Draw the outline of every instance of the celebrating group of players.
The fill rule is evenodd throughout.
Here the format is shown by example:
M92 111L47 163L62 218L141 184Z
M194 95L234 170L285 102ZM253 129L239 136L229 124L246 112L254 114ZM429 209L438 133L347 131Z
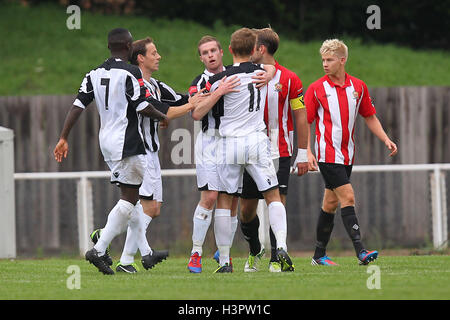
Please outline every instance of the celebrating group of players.
M143 267L147 270L168 257L168 252L152 250L147 242L146 231L152 219L159 215L162 201L161 171L158 156L158 127L167 126L169 120L191 113L192 119L201 121L202 130L196 138L195 155L198 188L201 195L193 216L192 250L187 269L194 274L202 272L202 247L214 213L214 233L218 250L214 256L218 263L217 273L233 272L230 250L238 224L237 210L240 199L240 225L245 238L249 242L250 253L244 268L245 273L258 271L265 251L258 236L259 220L256 210L259 200L264 198L267 206L270 229L271 254L269 268L270 272L286 272L296 270L287 250L287 221L285 208L289 176L295 169L300 176L319 168L325 182L324 198L317 225L316 248L311 264L316 265L336 265L326 254L326 247L333 228L336 209L340 203L343 223L353 243L358 262L365 265L377 258L379 252L366 250L362 243L359 226L354 207L354 193L349 180L354 159L354 127L357 114L361 114L369 128L391 151L391 156L396 154L398 148L387 136L378 120L365 83L345 72L348 50L344 43L336 39L325 41L320 49L325 76L310 85L303 99L302 82L296 74L278 63L274 56L279 46L279 37L271 28L257 29L240 28L231 35L229 50L233 58L233 65L223 66L223 50L219 41L211 36L203 36L198 43L198 54L206 69L191 84L188 95L176 93L170 86L153 78L151 74L159 69L160 56L151 37L135 41L127 29L117 28L108 33L108 46L112 55L103 64L88 73L82 83L77 97L67 117L54 153L58 163L67 156L69 132L83 110L95 98L101 122L99 137L102 154L111 171L111 183L117 184L121 190L121 198L109 214L105 227L94 231L90 236L96 245L86 253L86 259L105 274L114 274L108 248L112 239L126 230L127 235L122 255L115 271L133 273L138 271L133 259L139 249ZM316 122L315 156L309 145L310 123ZM293 136L295 126L297 137L297 154L291 169L291 159L294 155Z

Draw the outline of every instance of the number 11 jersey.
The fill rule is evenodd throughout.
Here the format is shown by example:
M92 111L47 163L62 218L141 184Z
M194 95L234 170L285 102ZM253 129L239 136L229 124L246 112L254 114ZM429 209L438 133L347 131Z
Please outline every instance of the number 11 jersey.
M240 92L231 92L223 96L223 105L219 106L220 124L218 127L220 136L227 137L233 137L246 136L252 133L265 130L266 126L264 120L264 109L267 92L267 86L260 88L255 88L252 77L264 70L262 65L254 64L250 62L237 63L229 67L224 71L213 76L209 80L206 85L206 89L211 92L217 89L222 78L227 75L227 80L236 75L240 81L240 85L234 88Z

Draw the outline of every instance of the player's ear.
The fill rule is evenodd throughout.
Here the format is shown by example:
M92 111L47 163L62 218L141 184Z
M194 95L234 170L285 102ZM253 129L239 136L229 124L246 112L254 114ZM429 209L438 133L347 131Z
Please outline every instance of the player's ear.
M229 47L229 51L233 56L233 51L231 47L231 45L229 45L228 49Z

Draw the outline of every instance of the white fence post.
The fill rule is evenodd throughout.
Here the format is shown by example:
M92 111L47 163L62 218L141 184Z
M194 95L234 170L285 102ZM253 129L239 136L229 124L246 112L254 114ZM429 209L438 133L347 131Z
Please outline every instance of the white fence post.
M440 168L436 166L430 176L431 195L432 225L433 245L435 249L442 249L447 247L447 221L446 206L445 183L445 176L442 174Z
M77 209L78 231L79 245L80 255L84 256L85 252L91 248L91 242L89 237L91 232L93 231L93 206L92 185L90 181L83 175L77 183Z
M0 258L16 258L16 238L15 215L15 193L14 170L14 134L12 130L0 126L0 214Z

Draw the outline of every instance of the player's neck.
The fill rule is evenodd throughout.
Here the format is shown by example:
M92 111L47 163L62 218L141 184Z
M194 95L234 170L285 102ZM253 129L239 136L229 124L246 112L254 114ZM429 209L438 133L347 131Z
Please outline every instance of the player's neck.
M220 66L214 69L207 69L207 71L213 74L215 74L219 73L223 71L223 65L220 65Z
M343 69L339 70L334 74L332 74L328 75L328 76L332 82L340 86L342 86L345 84L345 80L346 76L345 69Z
M113 58L117 58L122 60L126 62L127 62L129 58L128 53L129 52L124 53L126 52L111 52L111 57Z
M249 62L251 56L246 57L234 56L233 57L233 64L240 63Z
M270 65L275 65L276 63L276 61L274 57L266 54L267 55L264 55L262 59L259 63L261 64Z
M147 80L148 82L151 78L152 74L152 72L145 69L146 68L141 68L142 76L143 74L143 79Z

